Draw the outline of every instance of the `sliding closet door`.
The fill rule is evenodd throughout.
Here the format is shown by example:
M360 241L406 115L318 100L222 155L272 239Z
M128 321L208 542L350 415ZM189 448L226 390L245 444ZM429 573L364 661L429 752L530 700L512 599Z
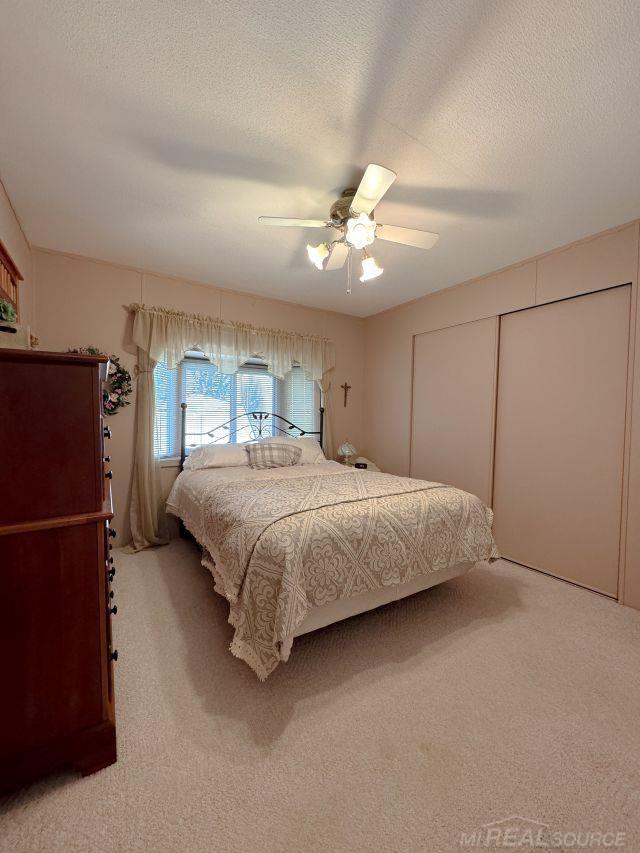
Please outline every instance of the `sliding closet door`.
M491 501L491 484L498 318L489 318L414 336L414 371L411 458L411 476L454 485L478 496L489 505Z
M617 591L630 307L629 285L538 307L501 317L494 484L495 535L502 554L506 557L616 597Z

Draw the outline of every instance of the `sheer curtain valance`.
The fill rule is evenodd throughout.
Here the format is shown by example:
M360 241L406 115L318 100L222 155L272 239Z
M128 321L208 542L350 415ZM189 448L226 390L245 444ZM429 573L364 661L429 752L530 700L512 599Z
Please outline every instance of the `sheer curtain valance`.
M129 308L134 312L133 342L156 362L164 360L170 369L176 366L188 350L199 349L223 372L234 373L247 359L258 356L267 362L270 372L278 378L283 378L294 362L302 366L312 379L319 381L335 364L334 344L330 339L224 321L217 319L159 308L133 305Z
M266 362L271 373L282 379L296 362L322 387L325 412L324 448L327 456L333 456L328 390L332 387L330 378L335 362L334 344L329 339L237 323L166 309L133 304L128 307L133 314L132 339L138 350L135 441L130 514L132 540L130 548L135 551L169 542L158 468L154 454L155 399L154 370L157 363L163 359L169 368L175 367L189 350L200 349L222 372L233 373L248 359L258 356Z

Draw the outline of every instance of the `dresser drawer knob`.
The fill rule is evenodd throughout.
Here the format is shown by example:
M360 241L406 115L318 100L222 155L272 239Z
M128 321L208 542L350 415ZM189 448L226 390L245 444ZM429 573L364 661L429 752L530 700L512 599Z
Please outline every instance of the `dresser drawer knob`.
M117 534L115 529L111 527L108 528L108 533L109 537L115 538Z
M116 569L114 568L112 568L108 573L109 581L112 582L114 578L116 573Z
M103 429L103 436L108 439L111 439L112 436L111 431L109 427L105 426Z
M109 564L113 564L114 563L114 559L113 556L109 556L108 558L108 562Z
M109 471L105 472L105 478L110 479L114 478L113 477L113 473L110 469Z
M115 594L113 590L112 589L109 593L109 599L113 599Z
M118 650L116 649L110 653L110 660L113 661L117 661L118 659Z
M111 457L108 455L104 457L103 460L105 463L109 463L111 461Z
M110 614L115 616L117 614L118 610L118 609L117 605L115 605L108 609Z

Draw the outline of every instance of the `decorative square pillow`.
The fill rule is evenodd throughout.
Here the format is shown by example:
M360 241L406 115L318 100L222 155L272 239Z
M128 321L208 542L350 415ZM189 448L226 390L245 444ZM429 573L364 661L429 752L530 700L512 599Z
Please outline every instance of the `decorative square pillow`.
M246 450L249 461L249 466L256 469L263 469L292 466L299 463L302 453L302 448L287 444L279 443L258 442L254 444L246 444Z
M281 443L287 445L300 447L302 451L302 456L299 464L313 464L327 461L318 441L314 438L286 436L278 435L280 436L269 437L261 439L261 442Z

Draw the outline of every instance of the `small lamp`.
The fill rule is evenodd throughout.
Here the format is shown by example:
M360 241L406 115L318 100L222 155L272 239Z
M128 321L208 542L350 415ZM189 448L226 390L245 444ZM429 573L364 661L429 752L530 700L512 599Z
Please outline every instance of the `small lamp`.
M353 445L347 441L341 445L338 449L338 454L344 458L345 464L351 465L351 458L357 456L357 451Z

